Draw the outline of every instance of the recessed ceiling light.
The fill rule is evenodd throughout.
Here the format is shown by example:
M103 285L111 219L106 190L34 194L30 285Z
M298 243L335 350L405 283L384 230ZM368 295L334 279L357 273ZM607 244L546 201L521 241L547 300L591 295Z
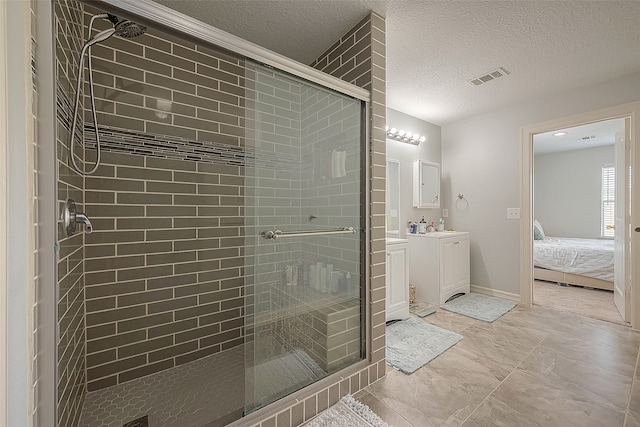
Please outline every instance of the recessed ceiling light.
M556 132L558 133L554 133L553 136L561 136L566 135L566 132Z

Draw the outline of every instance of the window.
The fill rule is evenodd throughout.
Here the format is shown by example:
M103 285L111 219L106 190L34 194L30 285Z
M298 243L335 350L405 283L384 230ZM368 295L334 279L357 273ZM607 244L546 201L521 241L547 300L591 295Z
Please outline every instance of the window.
M601 205L601 237L614 237L615 215L615 166L611 165L606 165L602 167L602 182Z

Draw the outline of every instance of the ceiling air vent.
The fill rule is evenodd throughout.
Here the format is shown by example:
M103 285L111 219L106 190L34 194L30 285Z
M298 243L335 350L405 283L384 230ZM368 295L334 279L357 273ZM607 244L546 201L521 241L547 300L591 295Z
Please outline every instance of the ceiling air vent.
M511 74L505 68L501 67L489 72L481 76L471 79L470 82L472 85L477 86L481 85L490 81L506 75Z
M592 139L596 139L597 137L597 135L591 135L589 136L584 136L576 138L574 138L574 140L579 141L587 141Z

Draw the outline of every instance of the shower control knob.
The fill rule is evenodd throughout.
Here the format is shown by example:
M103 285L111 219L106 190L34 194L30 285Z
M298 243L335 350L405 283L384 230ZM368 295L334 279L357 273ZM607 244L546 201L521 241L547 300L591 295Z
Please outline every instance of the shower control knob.
M640 227L635 227L634 230L636 232L640 232Z

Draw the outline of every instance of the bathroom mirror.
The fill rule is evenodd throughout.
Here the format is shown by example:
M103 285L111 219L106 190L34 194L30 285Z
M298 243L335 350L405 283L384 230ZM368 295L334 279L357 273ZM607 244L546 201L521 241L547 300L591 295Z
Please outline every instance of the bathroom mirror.
M417 208L440 208L440 164L419 160L414 163L413 206Z
M387 159L386 180L386 233L392 235L399 235L400 231L400 214L399 210L400 204L400 162L396 160Z

